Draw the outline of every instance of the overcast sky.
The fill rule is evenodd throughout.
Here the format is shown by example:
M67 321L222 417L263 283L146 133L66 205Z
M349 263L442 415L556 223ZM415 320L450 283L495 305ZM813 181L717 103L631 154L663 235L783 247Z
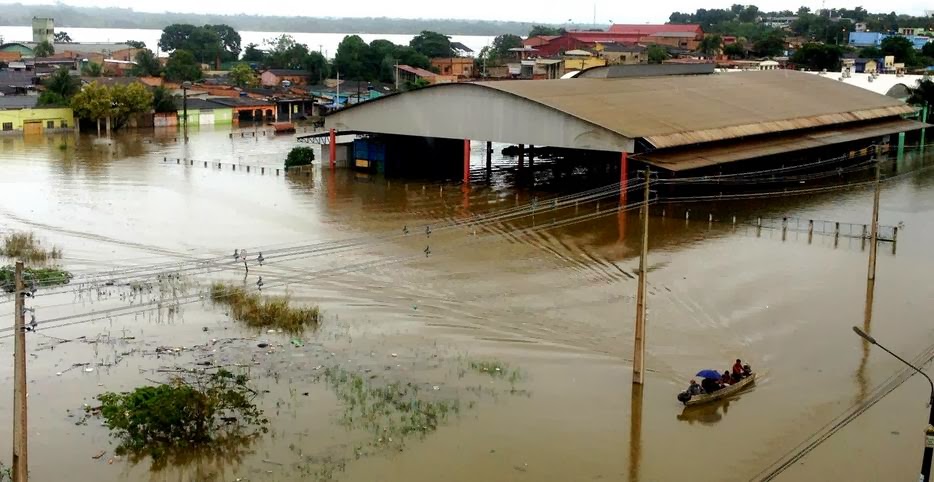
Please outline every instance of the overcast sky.
M724 8L736 3L746 3L740 0L595 0L574 1L562 0L404 0L298 1L258 2L254 0L204 0L200 1L178 0L141 1L136 0L69 0L60 3L78 6L108 6L127 7L146 12L182 12L234 14L238 13L299 16L334 17L380 16L410 18L452 18L529 21L564 23L570 19L577 23L589 23L593 21L595 4L597 22L605 24L611 20L617 23L664 22L673 11L693 11L699 8ZM871 12L895 12L919 15L926 9L934 9L934 2L910 0L881 0L847 1L831 0L826 2L827 7L853 7L861 5ZM815 10L823 5L820 0L761 0L754 3L762 10L770 11L787 9L793 11L803 4ZM48 4L53 2L42 0L18 0L24 4ZM8 0L0 0L3 3L15 3Z

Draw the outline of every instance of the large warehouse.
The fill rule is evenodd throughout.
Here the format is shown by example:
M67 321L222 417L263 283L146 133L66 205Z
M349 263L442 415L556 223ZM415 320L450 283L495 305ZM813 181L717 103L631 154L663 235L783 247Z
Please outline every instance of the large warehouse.
M925 124L902 118L915 112L914 108L898 100L831 79L795 71L779 70L727 74L484 82L437 85L360 104L332 113L326 119L326 127L337 132L367 133L440 139L486 141L584 150L617 152L673 172L725 164L864 140L877 140L885 136L920 129Z

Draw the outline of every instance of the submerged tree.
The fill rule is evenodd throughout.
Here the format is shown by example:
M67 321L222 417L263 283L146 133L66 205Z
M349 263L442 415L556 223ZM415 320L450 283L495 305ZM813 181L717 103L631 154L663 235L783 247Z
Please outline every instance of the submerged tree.
M34 52L35 57L42 58L53 56L55 52L54 46L48 41L42 41L35 47Z
M153 53L153 52L147 49L143 49L136 53L135 60L136 64L131 71L134 76L151 76L155 77L160 75L162 68L160 62Z
M164 70L166 79L172 81L178 82L187 81L195 81L201 79L202 75L201 67L197 62L193 54L185 50L175 50L169 57Z
M61 68L44 81L45 89L38 99L39 105L46 106L50 106L54 105L61 106L67 106L71 98L80 91L80 80L70 74L67 68Z

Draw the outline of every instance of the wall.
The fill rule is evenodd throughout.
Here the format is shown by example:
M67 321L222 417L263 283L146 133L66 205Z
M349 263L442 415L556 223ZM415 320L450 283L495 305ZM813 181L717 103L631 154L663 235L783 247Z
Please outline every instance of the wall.
M155 113L153 117L153 122L155 127L166 127L177 126L179 122L178 119L178 114L174 112L170 112L168 113Z
M595 57L577 57L573 58L564 58L564 68L565 72L576 70L582 70L593 67L597 67L606 65L606 60Z
M229 124L233 122L233 108L219 108L214 110L214 124Z
M54 121L54 131L63 130L62 121L64 121L66 126L64 129L73 129L75 125L74 117L72 109L68 108L38 108L34 109L6 110L0 110L0 133L23 133L24 123L37 123L40 125L39 132L48 132L47 121ZM4 123L12 123L13 131L1 131Z
M261 85L266 86L275 86L279 84L279 79L276 75L271 72L266 71L262 73L260 77Z

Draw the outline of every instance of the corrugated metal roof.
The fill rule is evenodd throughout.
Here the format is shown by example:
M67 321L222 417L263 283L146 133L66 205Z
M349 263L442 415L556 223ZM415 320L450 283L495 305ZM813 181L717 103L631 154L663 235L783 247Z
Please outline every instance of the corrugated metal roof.
M909 120L896 119L884 122L860 125L835 127L742 141L734 141L715 145L656 152L634 157L637 159L670 171L683 171L743 160L763 157L843 143L921 129L927 125L920 122Z
M613 79L536 80L532 81L482 82L475 84L501 91L542 104L631 138L643 138L657 148L694 144L755 135L895 116L912 113L914 109L899 101L830 79L795 71L776 70L715 75Z

